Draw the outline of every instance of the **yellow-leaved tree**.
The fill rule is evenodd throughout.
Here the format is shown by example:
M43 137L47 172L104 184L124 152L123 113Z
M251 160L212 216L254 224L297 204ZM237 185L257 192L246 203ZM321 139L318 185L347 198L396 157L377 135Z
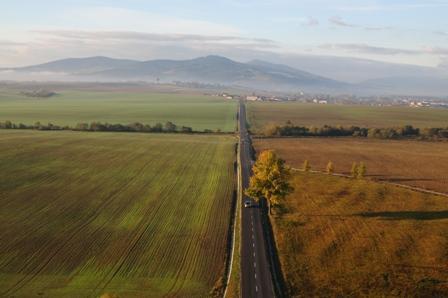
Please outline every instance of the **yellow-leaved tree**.
M259 199L263 197L267 199L269 212L271 213L271 207L277 205L285 196L293 191L293 189L289 182L291 175L291 169L285 165L285 161L280 158L271 150L267 150L260 153L253 167L253 174L250 180L250 186L245 190L246 195L258 201Z

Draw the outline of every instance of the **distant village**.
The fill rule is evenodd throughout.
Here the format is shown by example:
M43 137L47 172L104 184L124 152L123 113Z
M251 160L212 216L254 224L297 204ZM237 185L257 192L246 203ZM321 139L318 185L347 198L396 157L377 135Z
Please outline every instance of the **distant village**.
M439 98L425 97L399 96L367 96L365 97L353 95L326 95L306 94L302 92L295 95L283 95L279 96L258 94L253 93L249 95L234 94L226 93L221 93L213 94L213 96L218 96L230 100L262 101L269 102L286 102L291 101L314 104L320 104L324 105L329 104L349 104L358 105L381 106L407 106L415 108L435 107L440 108L448 108L448 98L443 99Z

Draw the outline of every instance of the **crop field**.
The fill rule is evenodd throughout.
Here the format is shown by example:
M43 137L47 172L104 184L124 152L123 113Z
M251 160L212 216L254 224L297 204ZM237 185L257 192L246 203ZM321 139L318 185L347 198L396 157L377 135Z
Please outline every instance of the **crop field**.
M427 127L448 127L448 109L424 108L396 107L378 107L347 105L327 105L296 103L292 102L288 103L256 102L247 104L248 118L252 131L259 131L264 128L267 124L274 123L282 126L288 119L297 125L308 126L339 125L346 126L374 127L378 128L393 127L407 125L411 125L422 128Z
M319 174L305 173L296 173L293 177L294 193L288 196L273 219L273 227L286 284L290 296L305 297L448 297L448 198L425 194L365 180L355 180Z
M205 297L218 287L224 274L231 207L234 189L235 138L228 136L198 136L154 134L0 131L0 263L0 296L13 297L98 297L105 293L122 297L158 297L163 296L192 297Z
M207 129L231 132L235 130L237 102L233 101L226 101L219 98L200 95L165 93L133 92L78 91L68 90L58 91L58 95L48 98L32 98L20 95L20 91L0 90L0 121L8 120L16 123L33 124L38 121L44 124L51 123L62 126L66 125L73 126L81 122L89 123L95 121L125 124L136 122L153 125L158 122L164 123L170 121L179 126L188 126L200 131Z
M254 145L258 150L273 149L293 167L301 168L305 159L309 160L312 169L324 171L329 160L334 163L336 173L350 174L352 162L365 162L367 169L367 177L387 181L423 188L440 192L448 193L448 142L427 142L402 140L398 141L394 140L360 139L354 138L285 138L281 139L254 139Z

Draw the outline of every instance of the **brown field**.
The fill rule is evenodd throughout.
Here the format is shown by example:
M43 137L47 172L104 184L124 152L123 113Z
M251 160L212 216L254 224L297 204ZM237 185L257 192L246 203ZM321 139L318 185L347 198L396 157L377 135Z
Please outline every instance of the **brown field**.
M406 125L412 125L419 128L434 127L446 127L448 124L448 109L443 109L431 108L419 109L399 106L391 107L375 107L360 105L335 105L331 104L327 105L309 104L293 102L285 102L281 103L273 102L250 102L247 106L247 116L252 132L258 132L263 129L266 125L271 124L284 125L287 120L292 121L295 125L308 126L338 125L347 126L375 127L377 128L394 127Z
M364 180L356 180L319 174L296 173L293 179L294 193L287 197L272 219L279 254L289 296L294 297L448 297L448 198L431 195Z
M371 178L428 189L440 192L448 193L448 142L434 142L379 140L347 138L285 138L281 139L254 139L255 150L273 149L293 167L301 167L305 159L309 160L313 170L324 170L330 159L334 164L336 173L350 174L351 167L353 162L364 162L367 167L367 176Z

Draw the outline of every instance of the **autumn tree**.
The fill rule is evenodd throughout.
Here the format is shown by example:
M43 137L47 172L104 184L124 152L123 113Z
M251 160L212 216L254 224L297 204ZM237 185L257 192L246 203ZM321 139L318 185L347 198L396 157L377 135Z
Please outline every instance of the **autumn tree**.
M353 178L357 178L358 174L358 166L356 162L353 162L351 170L351 175Z
M303 164L303 171L308 172L312 169L311 168L310 164L308 160L305 160Z
M362 177L363 179L365 175L367 170L365 164L362 162L361 162L358 167L357 172L357 177L361 179Z
M290 168L285 165L285 161L280 158L271 150L268 150L261 152L253 167L253 174L250 180L250 186L245 190L246 195L256 200L258 200L263 197L267 199L269 212L271 213L271 207L279 204L282 199L293 190L293 189L289 182L291 175Z
M327 165L326 170L327 174L332 175L334 172L334 166L333 162L329 161Z

